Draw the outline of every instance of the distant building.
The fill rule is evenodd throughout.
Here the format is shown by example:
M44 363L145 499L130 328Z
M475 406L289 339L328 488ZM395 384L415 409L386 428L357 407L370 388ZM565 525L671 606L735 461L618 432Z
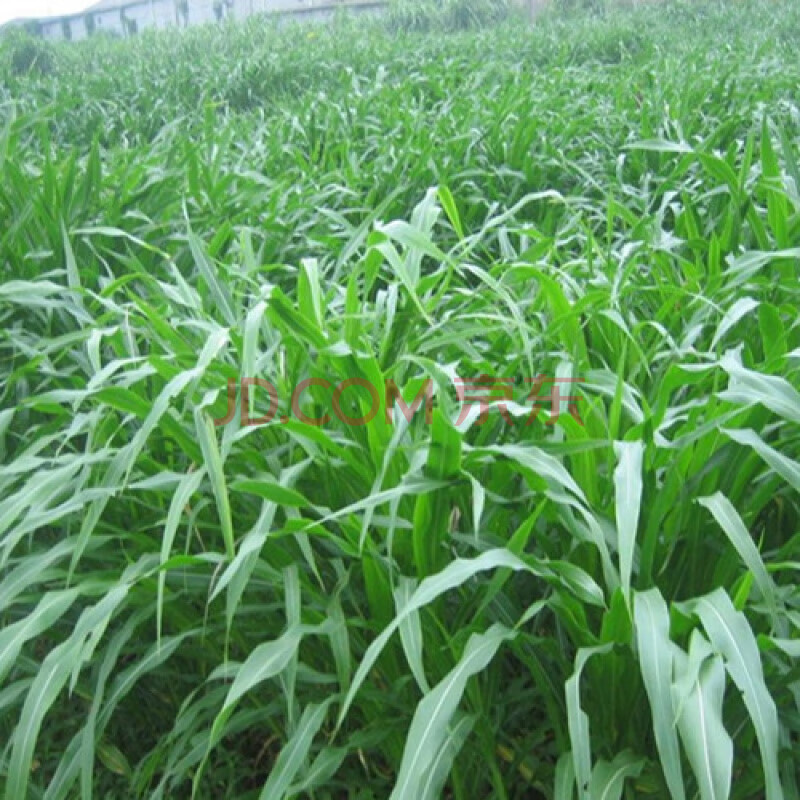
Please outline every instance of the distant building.
M219 22L227 18L243 19L254 14L269 13L324 19L333 14L338 7L368 11L381 8L386 0L101 0L82 12L65 16L20 20L8 24L22 26L45 39L55 41L62 40L77 41L99 33L121 36L131 36L149 28L182 27Z

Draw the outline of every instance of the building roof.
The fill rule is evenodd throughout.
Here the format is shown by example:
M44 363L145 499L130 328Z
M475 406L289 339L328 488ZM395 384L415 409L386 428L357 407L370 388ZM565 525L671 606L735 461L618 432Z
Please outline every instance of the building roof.
M8 28L18 27L33 23L45 24L78 17L88 13L117 10L149 2L149 0L100 0L93 4L88 0L85 8L67 13L49 14L33 17L21 17L10 20L0 25L0 30Z
M56 22L60 22L64 19L68 19L72 17L78 16L84 12L75 12L71 14L52 15L39 17L21 17L15 18L4 23L0 24L0 31L9 30L13 28L22 28L29 25L41 25Z
M93 13L117 10L149 2L149 0L100 0L80 13Z
M117 0L98 0L100 1L90 5L85 9L84 13L114 10L124 4Z

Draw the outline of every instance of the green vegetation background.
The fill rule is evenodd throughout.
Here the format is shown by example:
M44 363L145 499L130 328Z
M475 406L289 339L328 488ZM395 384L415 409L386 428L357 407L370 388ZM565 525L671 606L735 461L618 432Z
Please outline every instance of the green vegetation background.
M0 786L6 797L401 798L797 798L800 745L799 436L800 80L800 6L791 2L669 2L634 8L559 3L532 26L497 2L396 5L381 19L336 19L330 27L272 27L267 20L55 47L13 33L0 46ZM378 415L366 426L286 424L212 426L225 409L227 381L253 376L274 382L285 414L295 384L309 377L397 382L409 402L428 378L436 393L433 425ZM455 380L485 373L517 380L511 423L496 407L458 427ZM521 382L540 374L580 380L579 421L544 409L530 425ZM330 393L315 387L303 396L309 416L330 409ZM353 390L346 396L355 416L369 398Z

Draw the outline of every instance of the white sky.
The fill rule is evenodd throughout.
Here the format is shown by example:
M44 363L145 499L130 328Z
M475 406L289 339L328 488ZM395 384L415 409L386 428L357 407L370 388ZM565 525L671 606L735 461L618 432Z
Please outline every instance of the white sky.
M18 17L36 17L74 13L82 10L92 4L93 0L0 0L0 24Z

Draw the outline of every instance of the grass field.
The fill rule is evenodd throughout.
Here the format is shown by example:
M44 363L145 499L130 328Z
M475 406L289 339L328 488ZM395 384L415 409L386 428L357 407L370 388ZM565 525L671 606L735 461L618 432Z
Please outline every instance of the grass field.
M266 21L52 47L13 36L0 43L0 785L5 798L226 798L583 800L800 798L800 96L800 6L792 1L666 2L633 9L556 7L530 27L492 1L451 0L443 6L398 5L385 17L276 31ZM248 414L274 416L252 425L238 410L246 379L259 379L243 403ZM429 390L433 413L402 411ZM230 386L238 408L223 424Z

